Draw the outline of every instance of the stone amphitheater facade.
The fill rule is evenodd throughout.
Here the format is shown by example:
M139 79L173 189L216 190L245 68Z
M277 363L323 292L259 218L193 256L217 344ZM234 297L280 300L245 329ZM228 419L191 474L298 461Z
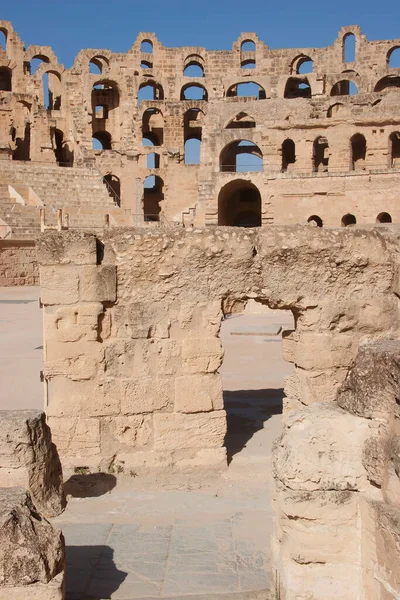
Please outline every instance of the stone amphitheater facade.
M358 26L342 27L333 45L323 48L271 49L253 33L242 33L229 51L212 51L199 47L165 48L153 33L140 33L127 54L101 49L82 49L69 70L59 63L52 48L33 44L26 49L10 22L0 21L5 48L0 49L0 155L0 183L13 187L27 185L31 200L17 188L24 205L40 203L67 210L74 226L100 227L105 214L111 214L113 224L176 223L187 226L296 224L310 221L320 227L399 221L398 188L400 173L400 68L392 67L395 54L400 52L400 40L368 41ZM7 211L0 216L7 227ZM78 207L88 209L86 216Z

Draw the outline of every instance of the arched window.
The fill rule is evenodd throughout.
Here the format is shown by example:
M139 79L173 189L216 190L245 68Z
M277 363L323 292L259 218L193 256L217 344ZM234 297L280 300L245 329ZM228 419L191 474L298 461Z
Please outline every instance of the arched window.
M97 55L92 58L89 62L89 72L92 74L103 74L104 70L109 66L109 62L108 59L103 56Z
M285 139L283 143L281 148L282 162L282 172L285 172L292 167L290 165L294 165L296 161L295 144L292 139Z
M7 43L7 30L5 29L0 29L0 49L6 51Z
M355 134L351 139L351 170L361 170L365 169L366 149L367 149L365 137L361 134Z
M320 217L316 215L312 215L307 219L307 223L308 223L313 226L319 227L323 227L323 222L321 218Z
M254 41L250 40L244 40L241 44L241 52L255 52L256 50L256 45Z
M358 89L355 83L349 80L341 80L334 85L331 90L331 96L352 96L358 94Z
M251 141L245 140L237 140L227 145L222 151L220 157L220 170L224 172L261 172L263 169L263 155L259 147Z
M107 190L111 198L113 198L114 203L118 206L121 206L121 200L120 198L121 194L121 190L120 179L116 176L112 174L108 174L103 177L103 181L107 188Z
M186 165L200 165L200 160L201 140L196 138L190 138L185 141L184 156L184 161Z
M13 113L13 117L15 118L15 122L20 124L25 122L25 127L22 133L21 130L21 126L18 127L18 132L19 136L23 133L23 137L19 137L17 135L17 130L12 126L11 133L12 141L15 142L15 147L12 156L13 160L24 161L29 161L30 159L31 119L31 105L22 101L18 101L15 106Z
M383 212L378 215L377 214L376 221L378 223L392 223L392 218L390 214L386 212Z
M48 64L50 61L48 57L44 55L37 55L33 56L30 62L30 74L33 75L36 73L40 65L44 63Z
M307 78L305 77L292 77L287 80L284 95L284 97L289 99L300 98L311 98L311 88Z
M102 132L97 132L93 134L92 138L93 142L93 150L112 150L112 144L111 133L104 131L100 131Z
M327 138L320 136L315 139L313 146L313 168L314 172L328 171L329 155L329 146Z
M253 41L249 40L245 40L241 45L240 60L241 68L246 69L256 69L256 58L255 54L256 50L256 45Z
M142 135L152 140L153 144L156 146L161 146L163 143L164 123L164 119L161 111L155 108L149 108L143 113L142 120Z
M5 67L1 67L0 70L0 91L12 91L12 74L11 70Z
M207 91L202 85L198 84L191 83L184 86L181 91L181 100L203 100L208 101L208 96Z
M151 41L149 40L144 40L141 42L141 46L140 49L141 53L150 54L154 53L153 52L153 45Z
M389 68L400 68L400 47L394 47L388 52L387 57L387 63Z
M141 102L147 100L164 100L164 94L163 89L161 85L153 81L145 83L143 83L140 85L138 93L138 105L140 106Z
M158 153L152 152L148 154L147 153L147 158L146 165L147 169L156 169L160 168L160 156ZM146 145L145 143L142 145Z
M256 123L254 119L245 112L240 112L230 121L226 127L226 129L237 129L252 128L256 127Z
M184 62L184 68L183 75L186 77L191 77L195 78L197 77L201 78L205 76L204 65L204 60L202 56L198 54L193 54L188 56L187 56Z
M343 61L346 63L354 62L356 59L356 39L354 33L347 33L343 38Z
M295 58L292 63L291 68L291 73L296 74L307 74L313 72L313 63L312 59L308 56L304 55L300 55Z
M386 89L399 89L400 87L400 76L394 75L389 75L379 80L375 87L375 92L381 92L385 90Z
M389 137L389 168L400 168L400 132L393 132Z
M327 112L327 117L329 118L337 116L339 112L340 112L344 105L340 103L336 103L329 107L329 108Z
M158 176L150 176L145 179L144 184L143 206L144 218L145 221L160 221L161 203L164 198L164 191L163 193L164 184L163 180Z
M352 214L348 213L342 217L341 224L344 228L345 227L357 224L356 223L356 217Z
M218 199L218 225L225 226L252 227L257 227L261 226L261 196L257 187L249 181L240 179L228 182L221 190Z
M266 99L266 94L264 88L258 84L254 82L244 82L232 85L227 91L226 97L247 97L257 99Z
M59 110L61 107L61 77L58 72L49 71L44 73L42 78L43 86L44 101L44 105L47 110Z
M146 60L142 60L140 65L142 69L152 69L153 67L153 63L150 61Z

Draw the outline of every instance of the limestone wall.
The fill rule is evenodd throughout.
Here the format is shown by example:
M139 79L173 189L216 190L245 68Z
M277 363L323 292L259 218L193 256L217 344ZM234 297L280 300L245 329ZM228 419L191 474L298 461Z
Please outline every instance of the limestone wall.
M52 48L36 45L25 48L10 22L0 21L0 29L6 36L5 48L0 52L0 182L12 183L13 171L8 164L27 163L33 170L41 164L96 168L113 182L122 207L133 212L138 220L160 220L197 225L233 225L251 215L259 225L304 223L316 215L324 226L340 226L343 217L350 213L359 224L371 224L389 217L396 223L400 220L397 189L400 172L400 121L397 108L400 85L400 68L390 61L400 45L399 40L369 41L357 25L341 28L336 39L324 48L270 48L252 32L242 33L227 51L211 51L201 47L166 48L153 33L140 32L126 53L115 53L106 48L81 50L70 69L60 64ZM230 204L234 195L231 186L242 192L241 210L224 217L223 204ZM242 141L255 145L242 166L237 165L235 147ZM200 155L193 160L186 144L192 140L200 142ZM259 206L252 205L245 192L250 188L259 192ZM349 58L344 47L352 34L355 41L355 55ZM354 136L365 140L363 152L353 152ZM44 97L43 76L49 76L49 97ZM86 204L92 193L78 194L77 202ZM287 157L283 145L293 143L293 156ZM49 172L46 178L54 184L58 177ZM197 75L186 71L187 67L197 67ZM193 86L201 95L186 92ZM93 138L102 148L93 149ZM254 157L262 159L254 168ZM48 192L52 203L58 198ZM107 194L104 188L97 198Z
M34 241L16 240L0 240L0 286L8 286L39 285L39 275Z

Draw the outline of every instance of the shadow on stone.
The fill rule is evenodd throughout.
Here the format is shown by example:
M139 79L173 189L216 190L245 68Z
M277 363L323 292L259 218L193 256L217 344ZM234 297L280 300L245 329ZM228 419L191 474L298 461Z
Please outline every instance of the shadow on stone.
M112 595L117 591L128 575L129 574L118 569L115 564L113 559L114 555L114 550L108 546L102 545L97 545L93 546L66 546L66 600L73 600L80 598L87 600L103 600L110 599Z
M227 391L223 391L224 407L227 413L227 432L225 438L225 446L227 450L228 464L232 461L233 456L242 450L257 431L263 429L263 424L273 415L281 414L284 394L283 389L263 389L261 390L249 390Z
M64 487L65 494L74 497L79 498L98 497L110 492L114 488L116 487L117 481L116 477L114 475L103 473L96 473L92 474L76 474L72 476L65 482Z

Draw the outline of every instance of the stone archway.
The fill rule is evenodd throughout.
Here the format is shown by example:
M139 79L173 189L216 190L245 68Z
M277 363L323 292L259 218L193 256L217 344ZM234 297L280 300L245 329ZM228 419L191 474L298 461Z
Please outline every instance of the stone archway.
M257 187L251 181L240 179L229 182L220 191L218 199L218 225L241 227L260 227L262 222L261 215L261 195Z

